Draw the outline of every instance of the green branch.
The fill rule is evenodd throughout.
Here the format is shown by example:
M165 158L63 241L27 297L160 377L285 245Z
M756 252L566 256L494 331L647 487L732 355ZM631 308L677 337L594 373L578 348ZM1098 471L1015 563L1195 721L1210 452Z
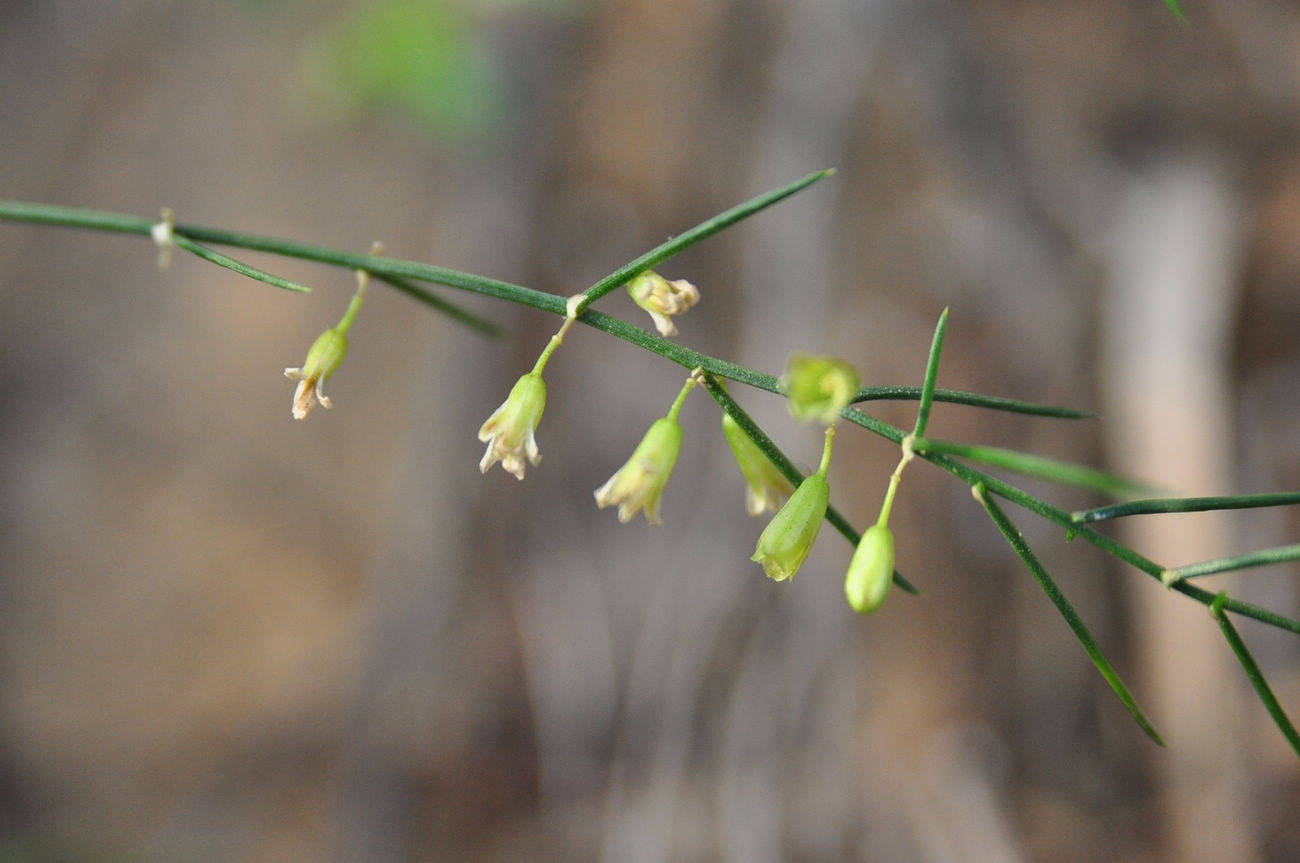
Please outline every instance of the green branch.
M1072 518L1076 523L1085 524L1134 515L1147 514L1179 513L1293 505L1300 504L1300 491L1232 496L1146 499L1121 503L1073 513Z
M1117 673L1071 604L1036 557L1021 533L987 492L983 483L972 486L973 493L1008 542L1024 562L1067 623L1101 674L1141 728L1158 745L1164 746L1164 742Z

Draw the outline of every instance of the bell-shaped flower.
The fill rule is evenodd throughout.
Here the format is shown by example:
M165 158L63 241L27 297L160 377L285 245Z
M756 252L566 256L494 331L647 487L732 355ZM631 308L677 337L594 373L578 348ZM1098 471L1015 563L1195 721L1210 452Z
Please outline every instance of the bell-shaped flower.
M829 486L825 476L819 473L806 477L787 502L773 518L761 535L751 560L761 564L766 575L773 580L782 581L793 577L805 561L820 530L829 501Z
M759 447L744 431L729 414L724 412L722 416L723 433L746 480L746 508L749 515L757 516L766 511L776 512L793 491L793 486Z
M850 563L845 581L845 592L849 605L860 613L867 614L877 609L887 597L892 581L895 558L893 536L888 527L878 523L870 527L863 533Z
M478 433L479 440L487 443L487 449L480 463L480 470L484 473L499 460L504 470L522 480L525 474L525 459L534 466L540 462L541 457L535 438L535 431L542 417L546 400L546 386L539 371L524 374L513 386L506 400L484 423Z
M781 386L786 395L790 413L795 418L804 421L817 420L824 424L833 424L843 409L851 403L859 388L860 380L858 373L850 364L836 358L813 356L795 352L789 359L785 375L781 379Z
M761 564L766 575L777 582L793 578L806 559L821 528L829 504L829 485L827 477L835 428L831 425L826 431L821 462L817 471L804 479L786 503L777 513L761 534L752 560Z
M627 285L627 291L635 303L650 314L661 336L670 337L677 334L677 329L670 317L686 312L699 301L699 290L687 280L669 281L653 271L645 271L632 279Z
M593 493L599 508L617 504L619 522L627 523L640 511L644 511L646 519L650 524L660 524L660 499L679 454L682 438L682 427L674 417L663 417L654 422L627 462L611 478Z
M327 409L332 407L331 401L325 394L323 388L325 381L336 371L346 355L348 348L348 341L343 329L335 328L324 331L315 341L309 350L302 367L284 369L285 376L299 382L293 399L292 414L295 420L305 419L315 402Z

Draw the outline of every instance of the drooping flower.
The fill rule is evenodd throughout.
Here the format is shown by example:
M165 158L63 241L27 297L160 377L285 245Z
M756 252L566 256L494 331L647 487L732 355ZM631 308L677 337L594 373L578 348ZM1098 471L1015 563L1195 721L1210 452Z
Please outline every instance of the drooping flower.
M339 367L348 352L347 333L361 308L364 301L370 276L365 270L355 270L357 287L346 309L337 326L321 333L312 345L302 366L295 368L286 368L284 373L287 378L298 381L291 412L295 420L304 420L316 402L326 409L333 407L331 401L323 392L324 383ZM377 242L372 245L371 254L378 254L382 246ZM170 225L170 211L164 210L165 221Z
M757 516L766 511L776 512L793 491L793 486L731 416L724 412L722 416L722 426L724 435L746 480L746 508L749 515Z
M845 591L848 602L852 608L860 613L867 614L879 608L887 596L892 582L895 558L893 536L888 527L878 523L868 528L863 534L851 560L845 580Z
M348 348L348 338L340 328L325 330L313 343L302 367L286 368L284 372L286 377L299 382L293 400L292 414L295 420L304 420L316 402L326 409L333 407L331 401L325 394L323 388L326 380L336 371L346 355Z
M670 317L686 312L699 301L699 290L685 279L670 281L652 271L645 271L632 279L627 285L627 291L635 303L650 314L661 336L670 337L677 334L677 329Z
M546 400L546 385L538 370L524 375L513 386L505 402L489 416L478 431L478 440L489 443L479 466L482 473L486 473L493 464L500 461L504 470L522 480L525 474L525 459L535 466L541 461L541 455L535 439L535 431L542 417Z
M647 523L659 525L661 495L672 471L679 453L682 439L682 427L675 417L667 416L654 422L627 462L611 478L593 493L599 508L617 504L619 521L625 523L631 520L638 511L644 511Z
M827 477L834 427L827 427L821 463L817 472L805 478L785 504L762 532L751 560L761 564L766 575L776 581L783 581L793 577L805 561L820 530L829 502L829 486Z
M795 352L789 359L785 375L781 379L781 386L787 397L788 408L792 416L803 421L817 420L825 424L833 423L843 409L851 403L859 388L860 380L858 373L850 364L836 358L813 356Z

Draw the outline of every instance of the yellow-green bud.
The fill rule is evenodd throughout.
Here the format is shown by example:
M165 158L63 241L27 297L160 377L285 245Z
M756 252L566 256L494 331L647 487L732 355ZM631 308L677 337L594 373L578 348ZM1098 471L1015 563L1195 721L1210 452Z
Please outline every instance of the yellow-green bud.
M848 602L853 609L864 614L874 611L884 602L891 586L895 560L894 541L891 531L885 525L877 524L868 528L862 536L851 560L845 582L845 591Z
M663 417L654 422L627 462L604 484L593 493L600 509L617 503L619 521L627 523L642 509L649 524L659 524L661 496L677 460L682 440L682 426L672 417Z
M687 280L670 281L652 271L645 271L628 282L626 290L635 303L650 314L661 336L668 337L678 334L671 317L686 312L699 301L699 290Z
M497 460L501 462L503 469L522 480L525 473L525 456L530 464L537 465L541 458L534 434L545 408L547 388L539 372L532 372L522 376L512 388L506 401L493 412L480 428L477 438L489 444L480 463L480 469L484 474Z
M723 433L746 480L746 508L749 515L757 516L766 511L776 512L782 503L793 492L793 486L765 454L744 431L729 414L724 412L722 416Z
M794 576L805 561L820 530L829 503L829 484L824 472L818 472L805 478L787 502L773 518L761 534L752 560L761 564L767 576L777 581L787 580Z
M858 373L851 365L839 359L795 353L790 356L785 375L781 379L782 388L786 394L789 410L792 416L803 421L817 420L824 424L833 424L843 409L851 403L859 388L860 380Z
M333 406L323 390L324 383L340 366L348 350L348 341L344 332L337 328L324 331L311 346L302 367L285 369L285 376L299 382L295 394L292 411L294 418L300 420L306 417L314 404L313 399L326 409Z

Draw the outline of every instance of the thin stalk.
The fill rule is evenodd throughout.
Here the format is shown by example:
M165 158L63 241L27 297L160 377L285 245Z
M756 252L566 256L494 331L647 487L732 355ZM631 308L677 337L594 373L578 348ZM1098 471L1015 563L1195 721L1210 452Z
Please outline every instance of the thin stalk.
M344 251L296 241L183 223L175 225L175 233L200 241L284 256L352 269L361 269L433 308L488 334L496 331L496 327L405 281L412 278L483 295L562 316L566 314L566 298L491 278L409 260ZM776 378L681 346L610 316L591 310L582 314L582 322L691 369L698 366L716 375L778 394ZM125 214L0 199L0 220L16 221L150 236L153 221ZM1092 413L939 388L934 392L937 400L1009 412L1068 418L1092 417ZM884 386L860 389L857 400L916 400L921 396L919 387Z
M971 488L974 495L1012 547L1021 558L1072 630L1100 673L1141 728L1157 745L1164 746L1164 742L1153 725L1145 715L1071 604L1036 557L1021 533L987 492L983 484L977 484Z
M834 173L833 168L810 174L794 182L760 195L719 214L674 237L619 268L583 291L585 299L580 306L585 307L626 283L635 276L674 256L689 247L753 215Z
M667 414L668 418L676 422L687 397L698 384L698 378L693 372L689 377L676 397Z
M1217 559L1165 570L1161 575L1162 580L1168 586L1191 578L1291 561L1300 559L1300 544L1296 544L1266 549L1236 556Z
M550 358L555 351L563 342L565 336L573 323L574 318L566 317L560 328L550 339L539 356L532 371L533 375L541 375Z
M1116 495L1129 494L1152 490L1150 485L1093 468L998 447L972 445L942 440L918 439L913 443L917 453L950 455L969 459L986 465L1008 469L1025 475L1065 485Z
M350 301L348 306L335 329L340 332L346 334L354 321L364 302L370 275L362 270L357 270L357 287Z
M1296 753L1300 756L1300 736L1269 686L1263 673L1224 610L1228 597L1227 592L1220 592L1209 606L1211 614L1219 624L1222 632L1264 706L1283 735Z
M1232 496L1147 499L1116 504L1072 513L1072 520L1079 525L1134 515L1207 511L1280 506L1300 504L1300 492L1282 492Z

